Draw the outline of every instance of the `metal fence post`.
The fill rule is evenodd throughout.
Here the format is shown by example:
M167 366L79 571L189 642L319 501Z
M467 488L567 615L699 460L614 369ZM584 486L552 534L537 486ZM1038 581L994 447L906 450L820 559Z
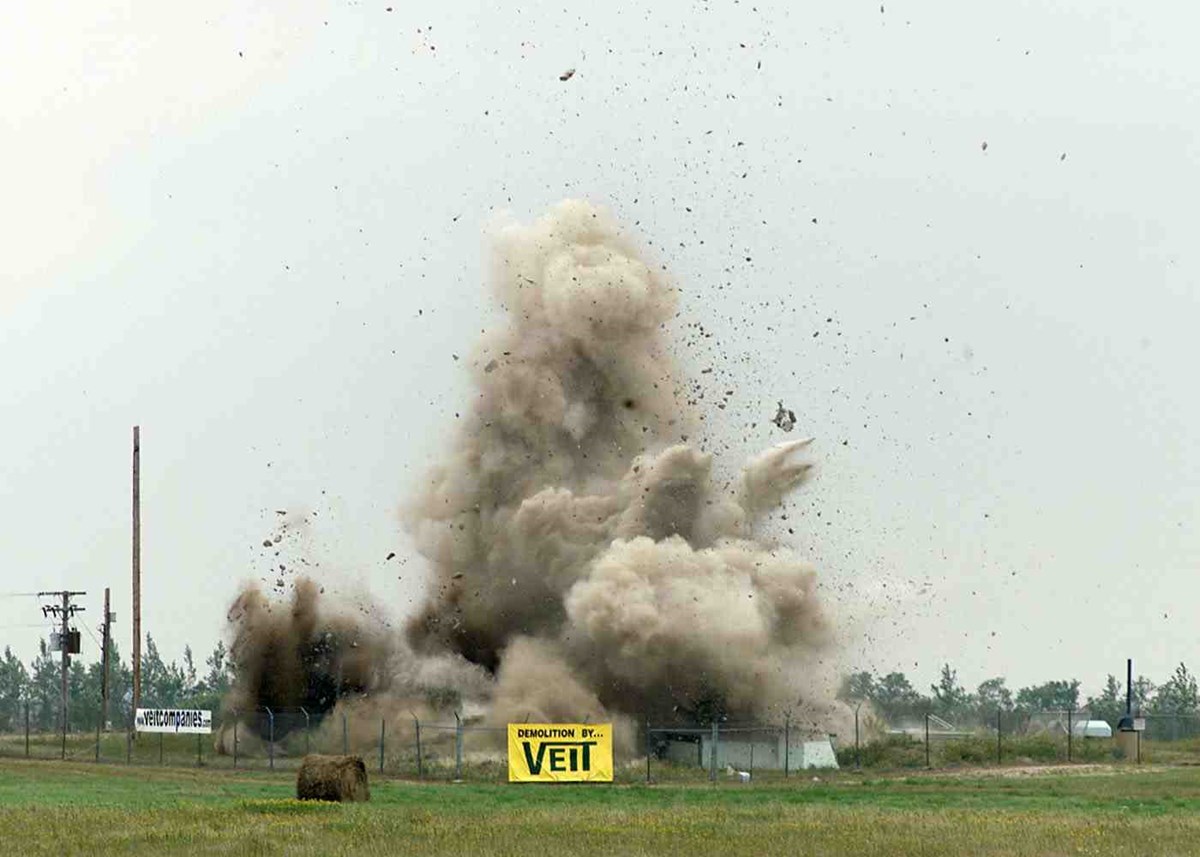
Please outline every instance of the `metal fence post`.
M386 719L381 717L380 740L379 763L379 770L382 775L384 770L385 756L385 739Z
M997 712L997 765L1002 764L1002 709L998 707Z
M1070 710L1067 711L1067 761L1072 762L1072 742L1073 712Z
M855 708L855 769L860 771L861 767L860 740L860 715L861 701Z
M27 758L30 756L30 717L29 702L26 700L25 707L25 754Z
M101 730L99 721L97 721L96 738L95 761L99 764L101 755L100 744Z
M784 774L786 780L789 776L790 756L790 710L785 718Z
M164 762L164 733L160 732L159 735L159 765L162 766Z
M343 755L349 755L348 734L348 729L347 716L345 712L342 713L342 721L343 751Z
M233 766L236 770L238 763L238 715L236 711L234 712L233 727L233 742L234 746L233 755Z
M717 777L717 765L719 741L719 726L717 720L713 719L711 736L712 744L710 750L710 781L716 782Z
M926 768L930 768L930 731L929 729L930 713L926 711L924 720L925 738L925 746Z
M414 713L413 718L415 726L416 755L417 763L418 778L423 780L423 763L420 730L420 722Z
M202 767L202 743L201 734L199 732L196 736L197 740L197 768Z
M305 755L310 754L310 732L311 728L309 715L305 708L301 707L300 710L305 718Z
M456 721L455 744L455 753L456 757L455 766L455 780L462 780L462 774L463 734L463 725L459 714L455 712Z
M648 715L645 718L645 735L646 763L646 784L650 784L651 780L651 766L652 740L650 728L650 721Z
M268 715L269 723L269 735L268 746L269 766L272 771L274 768L274 716L272 710L268 707L264 707Z

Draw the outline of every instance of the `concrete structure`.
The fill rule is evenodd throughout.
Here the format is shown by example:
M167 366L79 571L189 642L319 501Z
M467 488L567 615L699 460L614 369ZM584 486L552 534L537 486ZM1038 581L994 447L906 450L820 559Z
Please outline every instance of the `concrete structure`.
M786 762L789 770L838 768L838 764L831 740L827 737L808 737L794 732L790 736L790 747L785 745L784 731L780 730L777 734L765 731L718 733L717 767L723 771L728 765L739 770L783 770ZM711 767L712 737L710 733L667 733L663 758L677 764L696 766L707 769Z

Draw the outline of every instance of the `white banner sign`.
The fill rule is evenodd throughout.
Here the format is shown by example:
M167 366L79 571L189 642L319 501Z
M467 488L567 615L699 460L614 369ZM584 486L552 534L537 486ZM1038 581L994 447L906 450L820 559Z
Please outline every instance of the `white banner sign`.
M184 734L208 734L212 732L212 712L208 710L166 709L155 709L137 708L135 720L135 731L142 732Z

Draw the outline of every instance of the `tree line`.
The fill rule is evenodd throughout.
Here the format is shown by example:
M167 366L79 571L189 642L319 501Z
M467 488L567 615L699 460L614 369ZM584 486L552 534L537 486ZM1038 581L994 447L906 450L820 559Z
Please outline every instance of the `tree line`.
M153 639L148 633L141 660L141 707L190 708L217 710L232 681L232 666L225 646L219 642L204 662L203 671L197 665L190 647L185 647L182 663L164 661ZM39 646L39 654L26 666L7 646L0 661L0 732L23 731L28 710L29 728L37 733L61 729L61 653L50 650L44 639ZM68 728L73 731L94 731L100 721L102 702L102 662L86 663L73 657L68 669L69 705ZM115 729L126 729L132 722L132 669L121 657L116 643L110 641L108 722Z
M1079 679L1052 680L1012 691L1002 676L985 680L972 692L960 684L956 671L947 664L942 667L939 678L926 695L919 692L902 671L879 675L867 671L854 672L845 678L838 696L849 703L869 702L876 713L890 721L920 718L928 711L951 721L988 722L998 711L1028 714L1039 712L1086 711L1094 719L1105 720L1115 726L1126 710L1126 689L1116 676L1109 674L1100 693L1081 699ZM1181 662L1170 677L1160 685L1143 676L1133 681L1133 710L1144 715L1200 715L1200 694L1195 676Z

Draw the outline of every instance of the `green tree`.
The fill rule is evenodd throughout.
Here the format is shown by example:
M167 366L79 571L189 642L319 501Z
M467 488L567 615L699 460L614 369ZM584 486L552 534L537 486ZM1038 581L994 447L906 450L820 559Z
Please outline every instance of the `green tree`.
M31 707L31 728L41 732L53 731L59 722L61 703L61 667L57 658L52 655L44 638L39 643L39 653L32 662L30 669L29 696Z
M1153 707L1157 690L1156 685L1146 677L1140 676L1134 680L1132 693L1134 712L1148 711Z
M1016 698L1017 707L1027 712L1073 710L1078 706L1080 681L1074 679L1050 681L1043 684L1023 688L1018 691Z
M876 690L874 675L867 671L860 671L849 675L843 680L839 695L840 700L864 701L873 699Z
M913 716L924 711L929 706L929 700L918 693L904 674L900 672L892 672L876 680L873 701L877 709L886 717L894 719Z
M983 681L978 687L975 694L975 702L982 716L988 715L999 709L1005 711L1011 711L1014 705L1013 693L1006 685L1006 680L1000 676Z
M1189 672L1184 664L1180 663L1169 680L1159 687L1149 708L1151 714L1194 714L1200 706L1200 694L1195 676Z
M29 691L29 678L27 670L20 660L12 653L11 648L6 646L3 657L0 661L0 732L13 731L23 727L24 713L24 702Z
M128 728L132 722L132 668L121 660L119 650L115 641L110 640L109 695L108 723L113 728L118 730Z
M1106 678L1105 686L1098 695L1087 699L1087 705L1093 718L1105 720L1114 727L1126 711L1125 692L1116 676L1108 674Z
M215 714L220 711L222 702L229 690L231 682L230 665L224 645L219 641L212 653L204 660L207 670L203 677L197 681L189 682L189 689L185 700L188 707L211 710ZM185 675L192 669L188 666L191 655L190 649L185 651Z
M203 681L204 688L207 692L223 697L228 691L232 682L231 665L226 648L222 642L218 641L212 653L206 659L205 663L208 668Z
M970 694L958 683L956 671L946 664L942 668L938 682L930 687L933 694L934 706L939 713L948 714L958 714L966 707L970 700Z
M200 689L197 678L197 673L193 655L190 645L185 645L183 660L183 697L190 698L196 694Z
M182 669L174 662L168 664L162 659L156 644L151 636L147 633L145 650L142 656L141 675L142 689L141 698L143 707L172 707L180 705L184 701L185 689L185 676Z
M99 706L99 684L92 681L89 676L89 670L80 659L73 659L70 664L68 674L69 696L69 730L74 731L92 731L95 727Z

